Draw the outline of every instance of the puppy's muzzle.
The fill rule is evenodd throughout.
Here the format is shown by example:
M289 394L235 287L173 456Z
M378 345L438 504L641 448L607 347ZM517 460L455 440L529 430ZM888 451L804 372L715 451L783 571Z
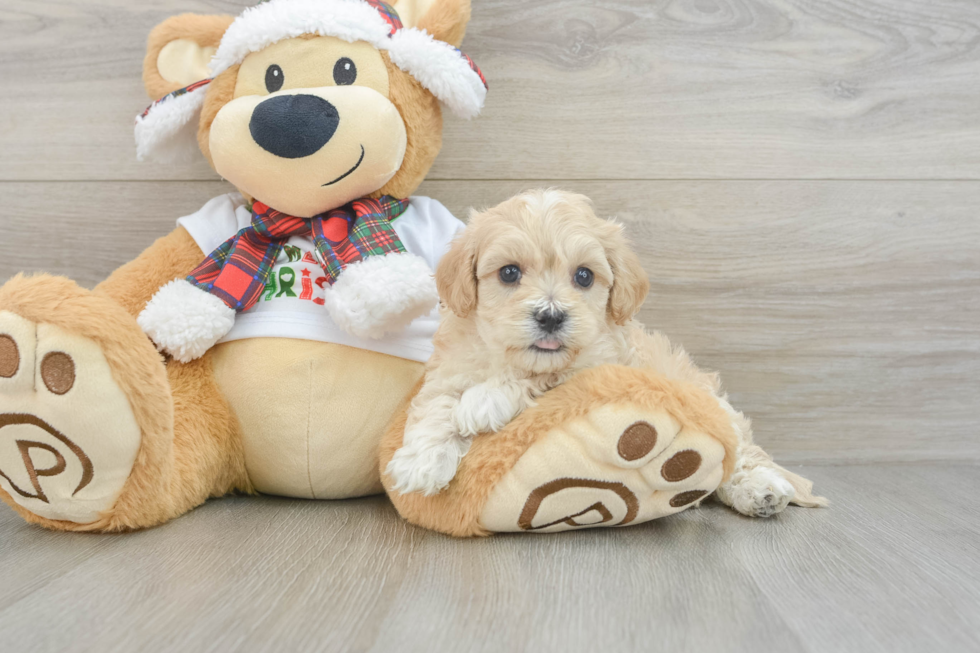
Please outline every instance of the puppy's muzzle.
M249 126L251 134L256 144L275 156L288 159L304 158L314 154L330 141L339 126L339 113L333 104L322 98L313 95L301 94L297 95L282 95L263 101L254 109Z
M551 308L535 311L534 319L544 333L552 334L561 329L567 318L567 313L562 311Z

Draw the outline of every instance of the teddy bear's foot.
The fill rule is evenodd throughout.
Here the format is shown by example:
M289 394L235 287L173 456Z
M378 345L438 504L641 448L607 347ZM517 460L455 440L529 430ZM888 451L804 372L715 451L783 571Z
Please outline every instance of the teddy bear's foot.
M129 313L106 293L83 289L69 279L44 275L28 277L18 275L0 287L0 498L28 521L56 530L119 531L161 524L204 500L177 481L180 468L196 474L198 457L212 465L216 457L186 456L179 469L175 462L174 396L164 361ZM211 365L208 358L194 365Z
M698 504L732 475L739 438L727 414L711 394L690 384L668 380L652 371L618 366L609 366L585 371L540 398L537 405L525 411L497 433L476 436L453 481L435 496L395 493L391 476L383 473L383 482L400 514L413 523L457 536L485 535L492 532L546 533L598 526L626 526L666 516ZM402 443L408 407L392 424L379 452L382 471Z
M116 381L99 344L52 324L35 323L8 311L0 311L0 486L15 503L35 515L49 520L88 524L96 521L114 505L132 471L141 443L141 432L128 400Z
M507 531L553 532L591 526L619 526L651 520L678 512L698 503L715 490L722 481L725 449L719 441L696 429L682 428L678 421L663 410L643 410L633 406L607 406L553 430L532 445L512 469L495 487L482 511L480 521L485 529L496 532Z

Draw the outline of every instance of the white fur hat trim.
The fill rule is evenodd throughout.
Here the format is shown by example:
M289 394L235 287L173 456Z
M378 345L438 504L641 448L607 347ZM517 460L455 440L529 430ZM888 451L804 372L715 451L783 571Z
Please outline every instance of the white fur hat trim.
M197 133L200 113L210 79L170 94L155 103L136 119L135 136L137 147L137 158L141 161L149 159L164 163L186 162L193 159L194 154L198 152L197 141Z
M423 30L393 26L379 13L379 9L362 0L270 0L244 11L226 31L210 66L214 77L242 61L251 53L259 51L279 41L307 34L336 37L350 42L364 41L388 53L393 63L418 81L457 116L468 119L477 116L484 105L487 89L484 78L470 59L452 45L435 39ZM192 86L190 91L181 90L155 103L136 121L137 158L170 161L179 160L196 151L197 122L209 79Z

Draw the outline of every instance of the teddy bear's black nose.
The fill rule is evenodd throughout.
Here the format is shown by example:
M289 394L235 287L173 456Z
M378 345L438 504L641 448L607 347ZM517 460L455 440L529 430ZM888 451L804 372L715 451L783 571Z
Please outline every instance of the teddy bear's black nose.
M339 114L335 107L325 99L311 95L282 95L265 100L254 109L250 122L250 132L255 142L265 150L276 156L289 159L303 158L318 152L333 136L339 124Z

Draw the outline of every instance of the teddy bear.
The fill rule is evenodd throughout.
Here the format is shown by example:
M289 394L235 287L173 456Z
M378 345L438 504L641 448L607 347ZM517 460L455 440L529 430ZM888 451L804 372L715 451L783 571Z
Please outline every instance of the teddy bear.
M212 497L252 492L312 499L340 499L384 492L383 469L400 442L406 408L421 382L439 316L432 273L463 224L434 199L413 196L441 148L443 108L464 119L478 115L487 92L486 78L459 48L471 13L467 0L266 0L237 16L179 15L159 24L150 35L142 79L154 103L136 119L137 157L177 161L200 152L237 191L213 199L92 290L53 275L15 276L0 287L0 497L28 522L63 531L120 532L156 526L182 515ZM684 510L733 478L737 427L706 389L647 370L604 368L581 373L497 434L478 437L452 485L436 497L389 493L397 509L408 521L454 535L481 535L501 531L540 532L637 523Z

